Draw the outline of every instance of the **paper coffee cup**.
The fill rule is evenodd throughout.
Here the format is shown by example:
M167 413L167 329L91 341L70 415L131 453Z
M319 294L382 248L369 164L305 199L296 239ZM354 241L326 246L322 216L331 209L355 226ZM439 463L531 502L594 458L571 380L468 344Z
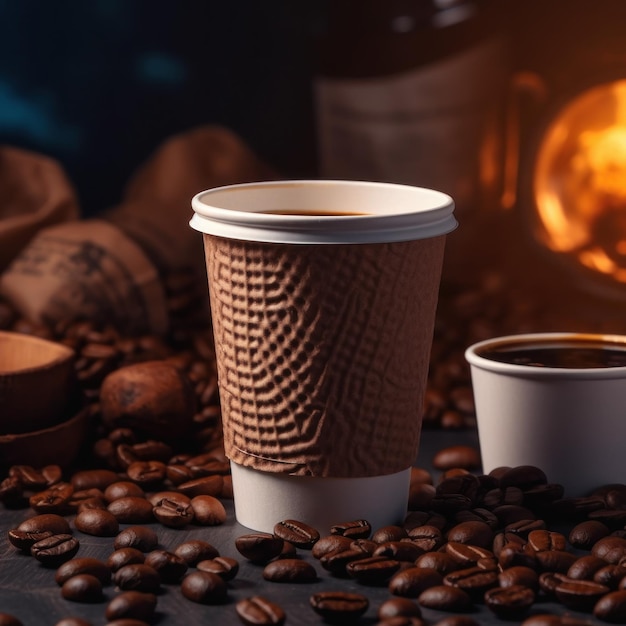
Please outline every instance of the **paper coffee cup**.
M519 358L514 363L509 355L515 351L551 347L575 346L583 350L612 348L626 356L626 336L565 333L538 333L499 337L479 342L469 347L465 354L470 365L483 469L486 474L495 468L531 465L543 470L549 482L563 484L567 496L577 497L586 495L595 488L611 483L623 482L626 471L626 458L623 452L623 443L626 432L625 410L626 404L626 366L583 367L578 361L576 367L526 364Z
M212 189L194 196L192 226L203 233L215 340L226 455L232 460L236 515L241 524L263 531L288 516L326 526L348 518L376 518L379 524L397 523L406 511L409 471L416 457L446 234L456 227L451 198L441 192L402 185L345 181L291 181L246 184ZM381 512L381 493L391 497ZM252 492L264 495L249 507Z

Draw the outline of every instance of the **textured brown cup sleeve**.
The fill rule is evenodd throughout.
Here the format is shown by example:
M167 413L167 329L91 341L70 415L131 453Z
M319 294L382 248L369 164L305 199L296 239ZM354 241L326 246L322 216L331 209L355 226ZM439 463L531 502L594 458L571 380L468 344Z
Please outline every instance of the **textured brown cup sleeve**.
M343 245L298 245L243 242L204 235L226 449L228 456L238 464L272 472L331 477L354 477L384 475L404 470L414 462L419 442L423 404L443 256L445 236L411 242Z

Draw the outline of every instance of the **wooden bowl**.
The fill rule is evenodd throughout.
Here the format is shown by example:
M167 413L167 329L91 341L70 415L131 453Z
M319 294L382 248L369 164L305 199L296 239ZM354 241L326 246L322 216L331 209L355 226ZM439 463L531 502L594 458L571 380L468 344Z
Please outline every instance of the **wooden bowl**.
M29 465L35 467L42 467L46 465L56 464L65 467L69 466L77 457L88 432L90 411L88 407L74 408L70 418L50 427L36 431L18 434L0 435L0 467L8 467L14 465Z
M67 415L76 387L76 380L74 362L75 353L72 349L62 344L24 334L0 331L0 435L23 433L49 428L67 419Z

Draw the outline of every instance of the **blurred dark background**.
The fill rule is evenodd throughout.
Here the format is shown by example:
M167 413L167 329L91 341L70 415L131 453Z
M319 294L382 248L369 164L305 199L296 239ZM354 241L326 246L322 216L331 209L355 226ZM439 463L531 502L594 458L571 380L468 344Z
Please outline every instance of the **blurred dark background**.
M304 4L285 0L243 0L221 1L179 0L60 0L0 0L0 143L26 148L54 157L62 164L79 194L82 214L94 214L118 202L129 176L167 136L204 124L225 125L237 133L258 155L286 175L300 176L310 172L315 160L313 136L309 34L315 10L304 9Z
M118 203L133 172L170 135L205 124L224 125L237 133L260 157L286 177L315 175L317 162L313 94L315 67L314 35L337 0L63 0L0 0L0 142L46 154L60 161L78 192L82 214L91 215ZM610 18L620 0L600 0L591 8L586 0L478 0L501 8L502 28L515 27L506 35L511 45L511 71L514 65L541 70L561 47L561 37L569 32L583 50L586 44L585 33L593 15L602 17L606 23L623 24ZM342 0L341 5L353 5L354 28L365 6L390 3L395 9L414 11L418 0ZM443 6L475 4L466 0L433 0L422 5Z

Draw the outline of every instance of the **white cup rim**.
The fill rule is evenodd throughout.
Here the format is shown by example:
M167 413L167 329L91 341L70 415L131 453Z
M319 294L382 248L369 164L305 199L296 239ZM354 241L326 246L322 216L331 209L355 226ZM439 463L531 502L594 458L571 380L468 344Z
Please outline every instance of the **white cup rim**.
M457 227L457 222L453 215L454 201L449 195L437 190L392 183L338 180L289 180L246 183L217 187L200 192L192 198L193 217L190 222L191 227L203 233L233 239L272 243L313 244L385 243L429 238L449 233ZM268 213L264 211L292 209L296 207L300 210L352 211L366 214L358 215L290 215Z
M542 333L525 333L500 336L480 341L469 346L465 352L465 358L470 365L488 371L528 378L548 378L552 377L574 379L603 379L624 378L626 374L626 366L585 368L541 367L520 364L506 363L489 359L480 355L481 351L491 347L501 346L514 343L552 342L557 343L583 339L591 343L601 343L618 345L626 350L626 336L614 334L564 332L544 332Z

